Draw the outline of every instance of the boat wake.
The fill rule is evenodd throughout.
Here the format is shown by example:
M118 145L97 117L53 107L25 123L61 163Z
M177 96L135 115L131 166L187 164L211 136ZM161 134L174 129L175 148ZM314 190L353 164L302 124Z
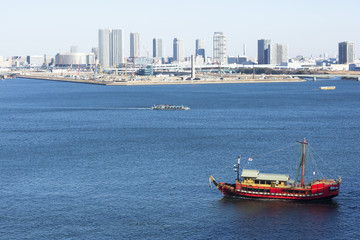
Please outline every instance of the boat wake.
M105 110L151 110L151 108L115 108L97 107L6 107L6 109L37 109L42 110L40 109L49 110L75 110L84 111L89 110L87 111Z

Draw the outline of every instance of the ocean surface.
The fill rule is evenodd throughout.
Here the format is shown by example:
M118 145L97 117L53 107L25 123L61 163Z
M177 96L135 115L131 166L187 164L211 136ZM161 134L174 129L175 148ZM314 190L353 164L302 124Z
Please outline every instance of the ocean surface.
M11 79L0 82L0 239L228 239L360 239L360 192L359 188L360 170L360 82L335 79L296 83L225 84L161 86L105 86L24 79ZM342 177L340 195L329 202L301 203L297 202L244 200L225 197L214 187L210 189L208 179L211 174L219 181L234 182L236 177L232 168L241 154L241 168L257 169L263 172L288 174L295 178L296 152L292 147L296 141L305 138L321 158L316 164L316 173L333 178ZM148 109L154 104L172 104L190 106L190 111L156 111ZM319 86L335 85L334 91L320 91Z

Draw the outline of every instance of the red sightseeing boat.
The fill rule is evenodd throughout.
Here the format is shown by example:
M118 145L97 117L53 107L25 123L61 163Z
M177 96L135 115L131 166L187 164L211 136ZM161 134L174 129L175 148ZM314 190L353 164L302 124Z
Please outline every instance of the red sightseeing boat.
M302 147L301 159L298 170L299 177L301 171L301 180L296 181L290 179L289 175L261 173L257 170L243 169L240 177L239 175L240 169L240 156L238 159L238 164L234 166L234 171L237 172L237 178L235 184L220 182L218 183L211 175L209 180L214 183L217 188L226 196L232 196L244 198L267 199L299 200L303 201L313 200L330 199L337 196L339 192L341 181L341 176L337 179L328 179L324 178L320 179L316 179L305 185L305 169L307 164L309 143L308 144L305 139L301 142L297 142Z

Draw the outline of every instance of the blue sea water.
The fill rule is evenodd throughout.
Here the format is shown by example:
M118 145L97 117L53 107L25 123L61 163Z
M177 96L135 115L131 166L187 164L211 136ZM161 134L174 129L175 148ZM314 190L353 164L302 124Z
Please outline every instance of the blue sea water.
M328 239L359 239L360 193L358 186L360 166L360 83L355 81L331 80L320 80L316 82L155 86L105 86L23 79L0 81L0 239ZM296 151L289 148L279 152L275 150L287 147L304 137L324 160L316 163L321 171L327 177L342 177L340 195L329 202L301 203L297 202L244 200L224 197L216 188L209 188L209 174L221 181L233 182L236 176L232 169L238 155L242 155L242 167L257 169L263 172L279 173L295 175ZM190 106L190 111L154 111L147 109L154 104L169 104ZM335 85L335 91L320 91L318 86ZM254 158L251 163L247 162L248 157Z

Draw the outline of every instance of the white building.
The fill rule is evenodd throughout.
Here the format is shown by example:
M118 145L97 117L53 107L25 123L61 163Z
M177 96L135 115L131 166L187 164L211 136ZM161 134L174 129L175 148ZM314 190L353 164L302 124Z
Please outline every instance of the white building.
M8 68L12 66L12 62L10 58L8 58L4 59L1 55L0 58L0 68Z
M139 33L130 33L130 57L135 58L136 58L140 56L140 44Z
M162 39L160 39L154 38L153 41L153 58L162 58L163 56L163 50L162 43Z
M95 54L93 53L68 53L62 54L58 53L55 57L55 66L64 67L75 67L73 68L82 67L87 67L94 66L95 64Z
M173 45L173 60L177 62L183 62L185 60L184 55L184 44L183 40L176 38L174 38Z
M26 60L29 66L34 67L40 67L44 65L45 61L45 57L40 55L38 56L27 56Z
M99 32L99 48L98 46L99 54L99 63L100 63L102 67L109 67L110 65L110 45L111 29L100 29Z
M213 58L214 62L221 64L227 64L227 39L223 32L215 32L213 38Z
M99 62L103 68L116 66L122 63L124 63L124 37L123 30L121 29L100 29L99 32Z
M273 44L269 44L268 51L269 52L268 57L268 63L274 65L280 65L281 63L288 62L288 45L284 44L274 43Z
M124 58L124 34L122 29L114 29L112 30L111 43L111 50L110 48L112 58L110 63L112 68L113 65L117 66L120 64L125 63Z

